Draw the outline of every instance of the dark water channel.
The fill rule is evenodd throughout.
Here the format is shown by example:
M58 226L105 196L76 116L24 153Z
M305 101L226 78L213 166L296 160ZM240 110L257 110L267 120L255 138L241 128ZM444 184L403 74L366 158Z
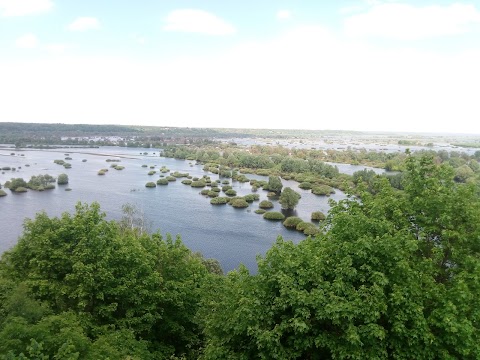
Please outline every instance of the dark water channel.
M207 198L199 194L200 190L181 184L181 180L151 189L145 187L145 182L158 180L160 174L148 175L150 168L142 168L141 164L156 165L157 170L164 165L172 171L187 172L191 175L200 177L206 174L217 180L218 175L204 172L202 166L186 161L158 157L158 150L106 147L98 149L65 149L58 151L26 151L0 150L0 167L8 166L18 168L15 172L10 171L0 172L0 181L2 185L13 177L21 177L28 181L32 175L49 174L56 177L63 172L68 174L70 191L65 191L65 186L58 186L52 190L42 192L30 191L17 195L7 190L8 195L0 198L0 253L14 245L23 230L22 225L25 218L34 218L36 213L42 210L55 217L65 211L72 212L77 202L99 202L108 219L117 219L121 217L121 205L127 203L134 204L143 211L152 225L152 230L158 230L163 234L181 235L183 242L192 250L202 252L205 256L218 259L226 272L236 268L242 263L252 271L256 271L256 254L265 254L279 235L297 243L306 237L300 232L288 230L279 222L271 222L254 213L259 203L255 202L245 209L236 209L228 205L212 206ZM327 197L313 195L310 191L301 190L295 181L283 181L284 186L289 186L303 195L294 214L309 221L311 212L319 210L327 214L329 207ZM120 171L110 169L105 176L96 175L99 169L111 167L106 158L117 158L125 169ZM250 183L233 182L232 186L240 196L251 193ZM72 168L68 170L52 162L56 159L64 159L70 153ZM337 200L342 199L345 195L339 189L331 198ZM261 200L267 199L266 191L258 190ZM247 178L268 179L261 176L246 174ZM274 200L275 210L280 211L280 205Z

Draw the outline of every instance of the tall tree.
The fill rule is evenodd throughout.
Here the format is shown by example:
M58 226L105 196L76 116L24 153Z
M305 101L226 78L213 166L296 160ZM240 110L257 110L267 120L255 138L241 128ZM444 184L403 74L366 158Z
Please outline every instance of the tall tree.
M294 209L298 203L301 196L300 194L289 187L286 187L282 192L279 199L279 203L281 204L283 209Z
M207 336L206 359L300 359L413 359L478 359L480 355L480 225L480 202L473 187L453 182L453 170L446 166L437 166L430 157L415 158L409 155L403 193L393 189L385 178L377 179L375 193L363 192L360 201L352 197L335 204L328 218L324 234L296 244L279 240L258 264L258 275L252 276L244 269L228 275L224 288L215 295L205 326Z

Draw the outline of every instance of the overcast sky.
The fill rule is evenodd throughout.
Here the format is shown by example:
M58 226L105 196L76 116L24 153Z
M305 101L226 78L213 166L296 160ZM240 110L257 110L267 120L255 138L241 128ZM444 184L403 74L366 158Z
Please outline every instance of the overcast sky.
M139 124L159 126L283 128L480 133L480 1L454 2L450 1L310 0L246 0L236 1L214 0L195 1L173 0L0 0L0 121L115 124Z

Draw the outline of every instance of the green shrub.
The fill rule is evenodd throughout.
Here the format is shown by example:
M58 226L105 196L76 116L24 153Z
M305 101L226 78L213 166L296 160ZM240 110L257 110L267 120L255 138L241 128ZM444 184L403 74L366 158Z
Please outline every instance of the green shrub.
M308 190L312 189L312 183L308 182L303 182L299 184L299 188L306 190Z
M144 164L140 167L146 168L149 166L145 164Z
M105 175L106 173L105 169L100 169L102 170L99 170L97 174L100 175Z
M222 191L225 192L233 188L231 187L233 186L227 185L226 185L222 187Z
M155 182L147 182L145 186L148 188L152 188L156 187L156 186Z
M189 174L187 173L181 173L177 171L175 171L175 172L171 174L173 176L177 178L185 177L189 177Z
M18 193L21 193L29 191L26 189L28 188L23 187L19 187L14 190L12 190Z
M228 196L236 196L237 194L237 193L234 189L230 189L226 191L225 190L225 194Z
M326 218L325 214L320 211L314 211L316 212L312 212L311 216L311 220L314 221L322 221L326 219Z
M210 204L215 205L222 205L227 204L228 200L227 198L223 197L215 197L210 200Z
M192 179L193 181L197 181L200 179L197 177L193 177Z
M114 168L117 170L119 170L119 171L124 169L126 167L118 165Z
M259 200L259 198L260 198L258 194L248 194L244 196L244 198L247 202L251 202Z
M269 209L274 207L273 203L272 202L267 200L264 200L259 203L259 208L264 209Z
M267 195L268 198L273 198L278 196L277 193L273 192L268 192Z
M211 191L218 193L222 190L218 187L213 187L212 186Z
M167 181L172 182L176 181L176 178L172 176L167 176L166 179Z
M227 185L231 184L230 183L228 179L227 181L226 179L222 181L222 184Z
M262 209L258 209L254 211L256 214L262 214L266 213L266 210Z
M231 201L230 200L230 205L231 205L236 208L245 208L249 206L248 202L244 199L242 198L238 198Z
M290 216L292 217L287 217L283 223L284 226L288 228L291 228L296 229L296 227L302 220L301 218L294 216Z
M184 180L182 180L181 183L185 185L191 185L192 181L193 180L186 179Z
M331 194L335 193L334 189L331 187L327 185L317 185L313 187L312 188L311 192L316 195L325 195L329 196Z
M206 189L202 189L204 190L201 190L200 194L203 195L208 195L208 194L210 190Z
M59 159L55 160L54 161L55 164L64 165L65 163L65 161L63 160L57 160Z
M157 172L155 170L151 170L148 172L148 176L149 174L150 176L155 174Z
M168 185L169 183L169 181L165 178L161 178L159 179L158 179L156 183L158 184L156 185Z
M72 158L70 157L66 157L65 160L72 160Z
M64 173L63 173L58 176L57 181L58 185L63 185L68 184L69 180L68 175Z
M6 196L7 194L4 190L0 189L0 197Z
M63 164L64 168L68 169L72 167L73 166L69 163L65 163Z
M270 212L266 212L263 214L263 218L269 220L273 220L280 221L285 219L285 217L281 212L271 211Z
M214 198L219 196L219 195L217 192L213 191L208 191L207 194L209 197Z
M320 229L312 223L308 222L303 222L303 221L298 224L297 225L296 230L303 232L304 234L308 236L311 235L315 235L319 233L320 231Z
M192 181L190 185L193 187L200 188L205 187L206 185L205 181L203 180L199 180L195 181L196 180Z

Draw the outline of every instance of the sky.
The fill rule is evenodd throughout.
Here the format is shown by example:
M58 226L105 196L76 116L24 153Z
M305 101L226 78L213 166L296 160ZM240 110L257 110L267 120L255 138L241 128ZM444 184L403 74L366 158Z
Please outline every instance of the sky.
M409 1L353 0L248 0L236 1L214 0L195 1L179 0L0 0L0 121L27 122L111 124L194 127L312 129L378 131L441 132L480 134L480 1L413 0Z

